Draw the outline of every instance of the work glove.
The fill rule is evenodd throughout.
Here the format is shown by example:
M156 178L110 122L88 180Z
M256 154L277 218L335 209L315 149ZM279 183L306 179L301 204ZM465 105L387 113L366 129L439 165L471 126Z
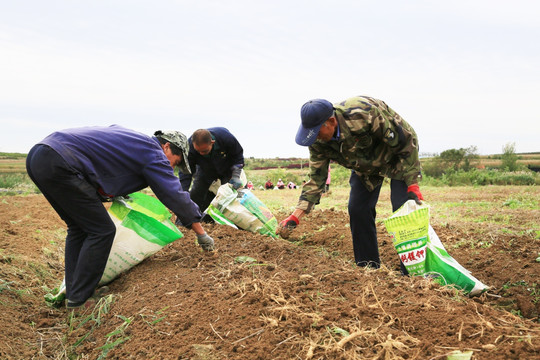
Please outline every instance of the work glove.
M423 204L421 200L425 200L424 199L419 189L419 185L417 184L413 184L409 186L408 187L407 191L408 199L416 200L414 201L419 205Z
M197 234L197 240L199 244L204 251L213 251L214 249L214 241L212 237L211 237L206 233L202 234Z
M242 168L235 165L231 168L232 170L232 174L231 178L229 182L234 188L236 190L242 187L243 185L240 179Z
M288 239L289 236L291 231L294 230L299 223L299 219L294 215L291 214L291 215L282 221L280 222L278 227L277 232L282 238L287 239Z

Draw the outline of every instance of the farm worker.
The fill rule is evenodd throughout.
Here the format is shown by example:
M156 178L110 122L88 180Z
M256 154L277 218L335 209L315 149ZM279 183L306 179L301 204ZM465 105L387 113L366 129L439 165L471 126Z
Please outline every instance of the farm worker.
M179 174L181 184L184 189L188 190L193 178L193 184L190 191L191 198L199 207L204 212L216 195L208 190L213 182L219 179L223 185L228 182L232 184L235 189L239 189L244 185L240 179L241 174L244 164L243 148L235 137L230 133L228 129L221 127L212 127L214 128L196 130L189 139L189 145L188 162L191 169L193 169L193 173L181 171Z
M276 185L278 189L285 189L285 185L282 179L278 179L278 181Z
M271 180L269 178L265 184L265 188L266 190L273 189L274 186Z
M28 174L58 214L67 223L67 233L65 247L65 271L67 308L88 307L97 300L93 294L103 274L116 231L115 226L102 202L115 196L126 195L150 186L155 195L190 228L195 232L199 243L204 250L213 250L214 241L205 231L200 223L201 211L182 188L173 170L176 165L185 172L191 171L185 160L187 152L187 138L182 133L173 131L158 131L151 137L117 125L106 127L85 127L68 129L52 133L32 148L28 154L26 164Z
M376 213L376 205L384 177L390 178L391 201L394 212L409 199L423 200L418 183L421 177L417 135L411 126L383 101L365 96L357 96L335 104L323 99L310 100L301 107L301 123L296 136L296 144L309 147L310 157L310 180L304 184L297 206L293 213L279 224L278 231L284 238L288 237L289 232L297 226L301 217L310 212L313 206L319 203L328 175L329 164L331 160L347 168L352 170L349 182L351 187L348 207L355 259L356 265L379 268L380 262L375 221ZM402 264L402 272L407 272Z

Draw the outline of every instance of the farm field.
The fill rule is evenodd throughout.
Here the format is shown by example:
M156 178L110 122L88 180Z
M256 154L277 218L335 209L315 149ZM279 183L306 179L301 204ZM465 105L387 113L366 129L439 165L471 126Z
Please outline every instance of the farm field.
M0 328L0 359L373 359L445 359L453 351L472 351L472 359L537 359L540 355L540 189L536 186L426 187L421 189L431 208L431 223L450 254L476 277L490 287L487 293L471 298L422 278L399 276L397 254L382 222L390 213L389 192L384 186L378 206L378 235L383 268L376 270L358 268L353 263L352 244L346 211L348 188L332 188L313 212L305 218L287 241L218 225L205 226L216 242L215 253L203 253L196 244L193 233L181 227L185 237L171 244L109 284L110 292L92 312L72 318L64 308L49 308L42 297L62 280L65 225L41 195L0 196ZM298 200L299 190L254 191L280 220L289 214ZM254 258L254 262L238 261L243 256Z

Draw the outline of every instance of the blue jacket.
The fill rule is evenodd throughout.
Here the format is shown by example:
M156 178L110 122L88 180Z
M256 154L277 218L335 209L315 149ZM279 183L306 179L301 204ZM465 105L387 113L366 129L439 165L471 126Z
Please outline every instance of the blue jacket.
M107 194L114 196L126 195L145 188L149 186L160 201L180 218L183 224L189 226L195 222L200 222L201 214L197 205L191 201L189 193L183 190L157 138L148 136L117 125L113 125L109 127L83 127L64 130L53 133L40 142L53 148L73 169L80 176L85 178L91 185Z
M185 174L179 173L180 180L183 188L187 190L190 187L193 176L207 182L210 182L219 178L227 181L231 178L233 165L243 169L244 163L243 148L235 137L226 128L220 127L207 128L215 141L210 156L202 156L193 147L192 137L188 138L189 144L189 148L188 161L193 174Z

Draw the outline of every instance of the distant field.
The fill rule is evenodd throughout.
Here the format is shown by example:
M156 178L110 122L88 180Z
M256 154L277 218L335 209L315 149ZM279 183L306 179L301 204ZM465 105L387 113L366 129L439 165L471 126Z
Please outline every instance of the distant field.
M291 176L299 182L308 174L308 168L304 166L300 168L285 168L294 164L306 164L309 159L246 159L246 170L260 182L264 183L269 176L274 182L274 176L287 178ZM26 158L26 154L16 153L0 153L0 174L15 173L26 173L26 168L25 164ZM500 167L502 162L499 155L487 155L480 156L478 160L473 163L475 167ZM529 153L525 154L518 154L518 164L529 166L540 167L540 153ZM272 168L260 170L253 170L263 166L269 166ZM432 158L424 158L420 161L424 163L431 161Z
M0 158L0 174L3 173L25 173L26 171L26 166L25 164L26 158L14 159L10 159Z
M481 155L477 160L471 162L476 166L495 167L500 167L502 163L501 155ZM525 154L517 154L518 158L517 163L526 166L530 165L533 166L540 166L540 153L527 153ZM420 162L429 162L434 158L423 158Z

